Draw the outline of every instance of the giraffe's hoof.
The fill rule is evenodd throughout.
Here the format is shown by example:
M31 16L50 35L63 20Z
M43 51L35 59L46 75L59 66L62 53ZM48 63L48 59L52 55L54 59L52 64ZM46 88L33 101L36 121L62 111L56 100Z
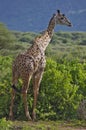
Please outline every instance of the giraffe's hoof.
M27 116L27 120L30 121L32 121L32 118L29 116Z
M38 120L36 118L31 121L36 122L38 121Z
M28 121L32 121L32 118L27 118Z
M33 119L32 117L33 122L37 122L36 114L33 114Z
M26 112L26 117L28 121L32 121L32 119L29 113L29 111Z

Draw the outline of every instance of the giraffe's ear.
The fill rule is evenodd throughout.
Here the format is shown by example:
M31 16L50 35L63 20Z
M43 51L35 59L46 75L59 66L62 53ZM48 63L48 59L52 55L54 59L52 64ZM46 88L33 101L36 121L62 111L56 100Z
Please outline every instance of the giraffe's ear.
M57 13L60 14L60 10L57 10Z
M65 14L62 15L65 16Z

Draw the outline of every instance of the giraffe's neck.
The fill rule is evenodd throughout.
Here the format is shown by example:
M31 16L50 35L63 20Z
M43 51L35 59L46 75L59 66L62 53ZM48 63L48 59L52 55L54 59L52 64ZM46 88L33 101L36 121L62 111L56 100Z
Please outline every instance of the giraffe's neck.
M55 25L55 20L54 15L50 20L47 30L50 37L52 38Z
M51 40L51 38L52 38L55 25L55 22L54 15L50 20L49 24L46 31L40 36L38 37L36 37L35 42L35 44L39 44L38 45L43 52L44 50L45 52L46 48Z

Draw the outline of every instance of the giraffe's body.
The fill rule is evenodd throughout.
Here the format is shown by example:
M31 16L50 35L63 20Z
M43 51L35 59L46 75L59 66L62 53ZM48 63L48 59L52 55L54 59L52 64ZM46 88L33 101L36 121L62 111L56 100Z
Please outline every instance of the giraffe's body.
M46 61L45 58L45 53L44 53L47 46L51 39L49 36L47 31L45 31L42 37L40 36L34 39L36 40L33 41L33 45L25 52L18 55L15 60L13 64L13 75L14 73L13 77L14 79L13 84L15 84L15 77L17 81L17 78L14 76L17 75L17 77L21 77L22 79L25 78L25 74L27 74L27 75L31 73L32 76L39 68L41 69L43 68L44 70Z
M12 82L13 86L12 84L13 89L12 90L12 97L10 109L10 113L9 115L11 119L13 116L13 109L12 111L13 107L14 101L16 91L15 91L17 83L19 78L21 78L23 82L22 89L21 93L22 92L25 108L26 117L30 120L31 118L28 110L27 99L27 92L31 78L32 78L33 82L34 99L33 107L33 111L32 115L34 120L36 117L35 111L36 107L37 97L39 91L39 87L42 77L46 63L45 56L45 52L46 48L48 45L52 37L54 28L56 23L57 23L56 18L55 20L56 16L57 15L53 15L53 16L50 21L47 29L42 35L41 33L41 36L36 37L34 41L33 40L33 45L25 52L18 55L13 63L13 72L12 70L13 74ZM69 24L68 26L70 26L71 23L66 19L66 23ZM58 15L63 15L59 12L58 10Z

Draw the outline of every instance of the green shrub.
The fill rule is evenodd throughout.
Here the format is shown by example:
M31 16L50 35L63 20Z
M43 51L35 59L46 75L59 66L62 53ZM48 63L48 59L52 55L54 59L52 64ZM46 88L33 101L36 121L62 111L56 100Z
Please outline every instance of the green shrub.
M12 122L10 121L6 121L6 118L2 118L1 120L0 118L0 130L10 130L12 126Z
M83 64L78 61L79 60L68 61L64 59L60 60L57 62L51 59L47 59L47 63L43 77L40 87L40 90L38 98L37 107L36 112L37 110L37 117L40 119L46 120L51 119L49 120L64 119L68 119L77 118L77 109L79 104L81 100L82 99L86 97L86 63ZM11 97L11 87L12 67L12 62L13 58L8 56L4 57L1 56L0 59L0 117L8 117L9 113L9 109ZM25 119L24 107L22 99L21 94L19 95L17 94L16 96L14 109L13 109L15 117L15 118L20 119ZM31 83L28 92L28 103L30 111L31 112L32 111L33 101L32 85ZM21 79L18 85L19 86L21 90Z

